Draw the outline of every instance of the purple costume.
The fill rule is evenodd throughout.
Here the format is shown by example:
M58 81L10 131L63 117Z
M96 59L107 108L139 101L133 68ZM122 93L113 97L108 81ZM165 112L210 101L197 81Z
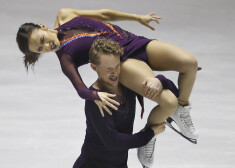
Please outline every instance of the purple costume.
M124 49L124 54L121 58L121 62L129 58L134 58L148 63L148 59L145 47L151 40L143 37L137 36L120 28L118 26L84 17L77 17L62 25L58 29L58 37L61 42L60 50L55 51L60 61L62 70L64 73L70 80L81 98L86 99L85 109L87 121L86 137L82 148L81 155L75 163L73 168L79 168L91 160L95 166L90 166L94 168L97 166L101 168L127 168L127 161L128 149L135 148L145 145L154 135L153 131L150 129L144 132L140 132L132 135L134 118L135 116L135 100L136 94L130 90L123 87L125 91L124 94L120 100L122 100L118 109L118 111L114 111L112 116L106 114L104 118L100 115L98 107L93 100L99 100L96 90L92 87L88 89L81 79L77 68L82 65L87 64L89 61L88 53L94 40L102 37L111 39L119 43ZM173 82L161 75L156 76L162 83L164 89L170 89L178 97L178 91Z
M81 168L86 165L90 162L92 162L94 168L127 168L128 149L132 148L136 148L147 144L154 135L153 129L148 129L144 132L140 132L132 134L133 130L133 126L135 115L136 98L136 94L132 91L122 86L123 96L117 95L115 99L121 103L117 111L110 109L114 115L110 116L106 111L105 118L100 115L99 109L95 102L90 100L86 100L85 105L86 123L87 125L86 134L83 146L81 150L81 154L75 163L73 168ZM90 89L95 90L91 87Z
M89 90L83 82L81 77L78 71L78 67L85 64L89 63L89 57L88 53L92 44L95 39L100 38L109 38L119 43L124 49L124 54L121 58L121 61L131 58L137 59L146 62L148 65L148 57L146 53L146 46L151 40L141 36L137 36L129 32L122 29L116 25L113 25L109 23L98 21L85 17L77 17L73 19L57 28L58 32L58 37L61 43L59 50L55 51L60 61L61 67L64 74L69 78L80 97L87 100L100 100L98 94L97 96L97 91ZM166 86L167 83L172 83L162 78L158 77L162 83L164 89L172 89L168 86L175 88L174 84ZM138 98L143 108L143 100L141 96L137 95ZM177 91L178 92L176 88L175 95Z
M67 39L69 40L62 44L61 45L60 49L56 51L56 53L60 61L61 67L64 73L70 80L77 91L80 97L87 100L99 100L99 98L96 91L89 90L83 82L81 78L77 69L79 66L89 63L89 58L88 53L92 44L95 39L104 37L105 38L109 38L119 43L124 49L124 54L121 58L121 62L129 58L134 58L148 63L147 55L145 51L145 47L147 43L151 41L151 40L143 37L137 36L120 28L118 26L103 22L94 20L86 17L77 17L57 28L58 32L58 37L61 42ZM70 39L73 36L78 35L76 38Z

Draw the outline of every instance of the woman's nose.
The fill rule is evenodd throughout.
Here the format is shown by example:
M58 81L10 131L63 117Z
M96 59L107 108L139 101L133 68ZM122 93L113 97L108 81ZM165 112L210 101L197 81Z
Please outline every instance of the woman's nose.
M50 47L50 45L48 41L47 43L44 43L45 47L48 47L46 48Z

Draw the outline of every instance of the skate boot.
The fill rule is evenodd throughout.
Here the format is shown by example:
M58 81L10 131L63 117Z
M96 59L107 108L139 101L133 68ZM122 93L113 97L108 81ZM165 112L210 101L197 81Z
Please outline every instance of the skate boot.
M156 137L154 136L145 146L139 147L137 152L138 158L140 162L143 166L143 168L148 168L152 166L154 157L154 152Z
M199 136L192 122L191 115L190 117L190 112L191 106L184 106L178 105L177 109L176 110L167 120L167 125L175 131L191 142L195 144L197 143L198 136ZM180 131L179 131L173 126L171 125L172 121L174 121L177 125Z

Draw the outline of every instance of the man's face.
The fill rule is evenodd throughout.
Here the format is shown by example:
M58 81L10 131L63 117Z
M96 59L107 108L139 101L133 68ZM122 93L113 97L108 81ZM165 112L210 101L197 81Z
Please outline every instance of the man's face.
M115 87L113 86L117 86L119 82L120 66L120 56L118 56L111 54L101 54L100 57L100 63L101 64L97 65L92 64L93 69L97 72L98 76L100 81L104 83L105 85Z

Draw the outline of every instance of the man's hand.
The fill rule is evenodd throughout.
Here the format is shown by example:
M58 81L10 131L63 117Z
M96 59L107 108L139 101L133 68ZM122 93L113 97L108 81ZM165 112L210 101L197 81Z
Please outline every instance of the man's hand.
M101 101L97 100L95 100L95 102L97 105L99 109L102 116L103 118L104 116L104 114L103 109L107 111L111 116L112 114L112 113L107 106L108 106L115 110L119 110L117 109L119 108L115 107L121 105L116 101L110 98L110 97L114 97L116 96L115 94L111 94L104 92L97 92L98 96L100 97Z
M163 88L162 84L158 78L150 78L146 79L143 83L144 91L144 96L152 100L154 100L161 91Z

